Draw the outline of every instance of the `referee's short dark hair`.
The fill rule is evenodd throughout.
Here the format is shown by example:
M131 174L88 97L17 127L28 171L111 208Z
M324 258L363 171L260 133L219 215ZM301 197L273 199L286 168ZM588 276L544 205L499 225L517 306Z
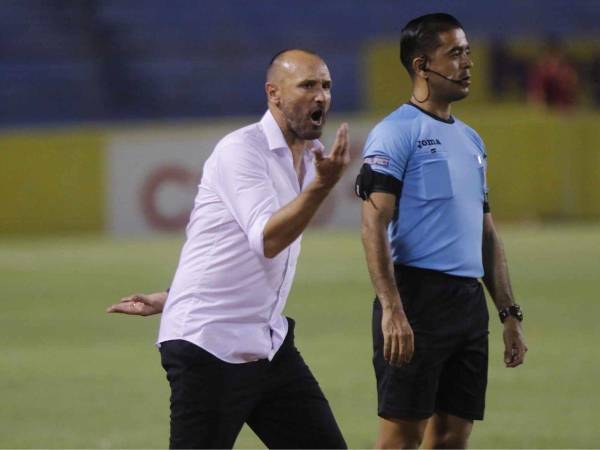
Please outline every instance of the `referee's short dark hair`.
M454 16L444 13L434 13L421 16L414 19L407 23L401 32L400 45L400 58L402 63L412 78L414 75L414 71L412 67L412 62L414 58L431 52L437 48L440 44L438 34L459 28L463 28L460 22Z

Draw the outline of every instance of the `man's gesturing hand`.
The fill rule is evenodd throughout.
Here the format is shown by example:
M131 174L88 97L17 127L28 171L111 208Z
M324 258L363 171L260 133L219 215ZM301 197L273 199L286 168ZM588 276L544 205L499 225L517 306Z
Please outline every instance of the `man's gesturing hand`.
M159 292L147 295L141 294L135 294L122 298L120 302L107 308L106 313L119 313L133 315L147 316L161 313L165 304L167 296L167 292Z
M414 338L412 329L403 311L384 307L382 313L382 330L384 341L384 359L394 366L400 366L404 364L408 364L412 358L414 350Z
M337 131L335 140L329 155L324 156L321 150L314 150L315 160L315 164L317 175L317 180L323 185L330 188L334 186L341 177L343 172L350 162L350 155L348 135L348 124L343 122Z
M522 328L521 323L513 317L508 317L504 323L503 339L505 344L504 359L506 366L512 368L516 367L524 362L525 353L529 350L526 345Z

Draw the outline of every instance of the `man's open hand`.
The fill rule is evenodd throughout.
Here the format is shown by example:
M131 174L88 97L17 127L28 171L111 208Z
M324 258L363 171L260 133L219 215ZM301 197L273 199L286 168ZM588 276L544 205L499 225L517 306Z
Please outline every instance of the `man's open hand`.
M317 179L321 184L330 188L334 186L341 177L344 171L350 162L350 155L348 133L348 124L343 122L337 131L335 140L332 146L331 151L327 156L324 156L321 150L314 150Z
M167 298L167 292L158 292L151 294L135 294L122 298L119 303L109 306L106 311L108 313L119 313L131 315L147 316L161 313Z

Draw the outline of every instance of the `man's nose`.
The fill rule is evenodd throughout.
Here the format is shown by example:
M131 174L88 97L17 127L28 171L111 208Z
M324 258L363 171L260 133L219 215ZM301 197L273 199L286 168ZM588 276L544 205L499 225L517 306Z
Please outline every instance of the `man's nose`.
M467 55L465 56L465 60L464 67L467 68L471 68L474 66L474 62L473 61L469 55Z
M326 94L325 89L321 88L319 88L316 93L315 97L315 101L319 104L324 104L326 101Z

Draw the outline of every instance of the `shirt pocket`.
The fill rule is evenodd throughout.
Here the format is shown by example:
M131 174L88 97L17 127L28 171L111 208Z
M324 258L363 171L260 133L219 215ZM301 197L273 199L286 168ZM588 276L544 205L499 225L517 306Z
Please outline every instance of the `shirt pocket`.
M453 198L454 194L449 165L447 159L439 158L427 160L422 162L423 194L424 199L429 200L448 199Z

